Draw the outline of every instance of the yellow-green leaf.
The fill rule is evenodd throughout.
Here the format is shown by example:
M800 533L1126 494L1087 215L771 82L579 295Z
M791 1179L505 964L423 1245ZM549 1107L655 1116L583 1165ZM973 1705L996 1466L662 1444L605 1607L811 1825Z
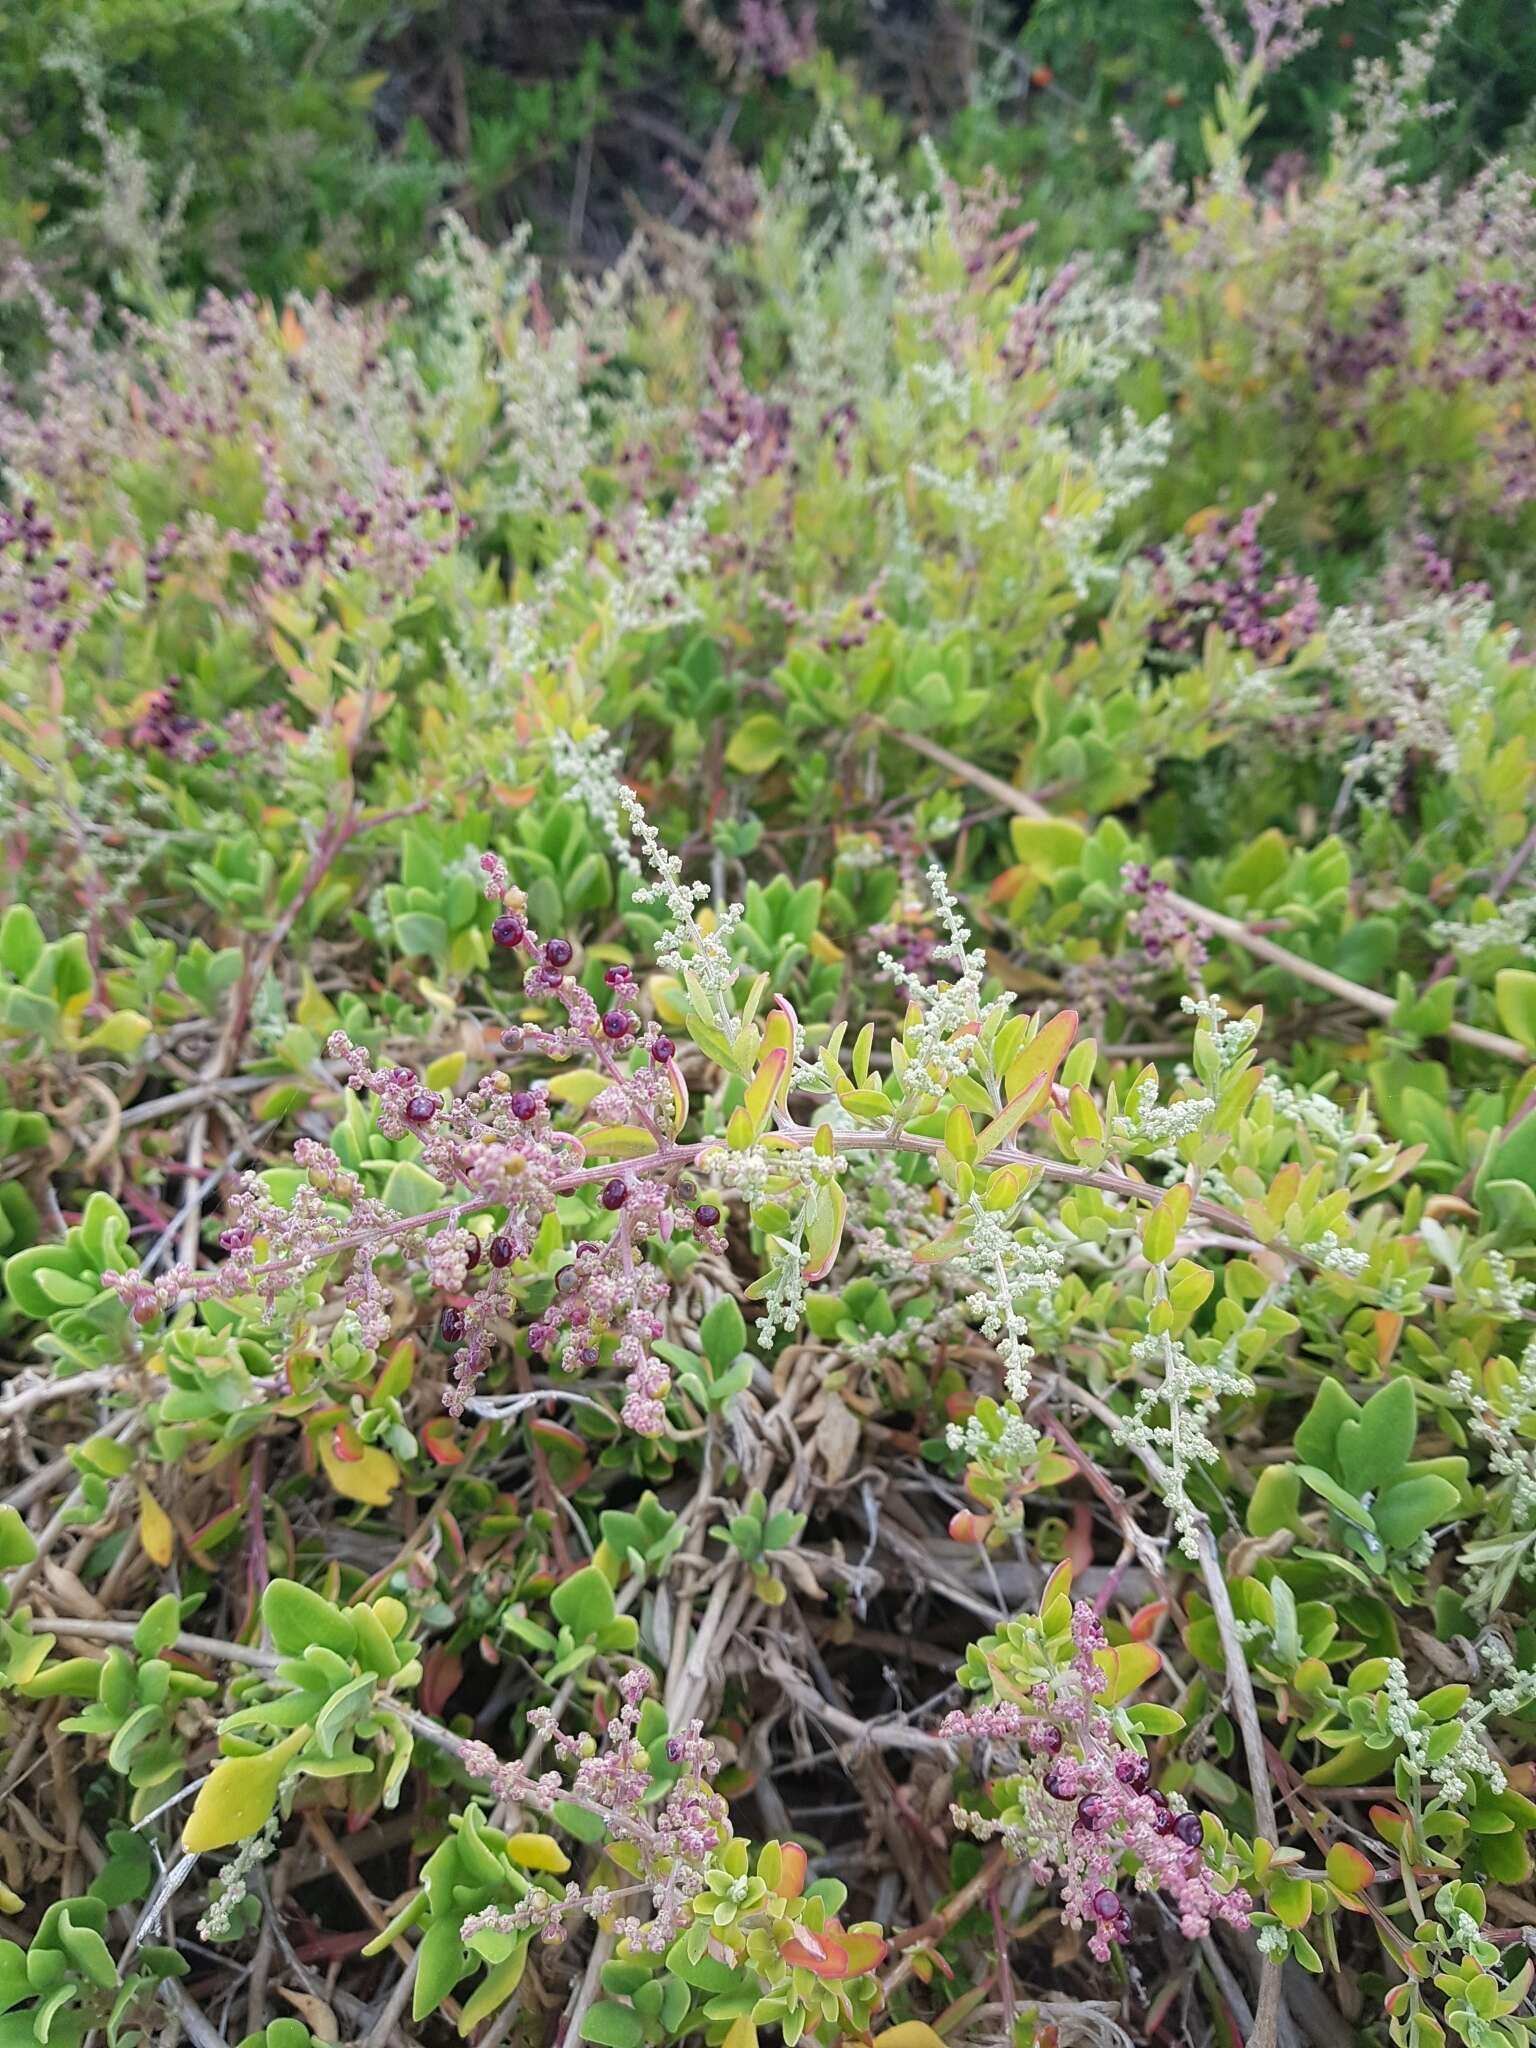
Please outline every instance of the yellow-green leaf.
M188 1854L198 1854L249 1839L259 1831L273 1811L286 1767L310 1739L311 1729L303 1726L272 1749L256 1756L224 1759L201 1788L185 1826L181 1845Z
M545 1833L529 1832L511 1836L506 1845L506 1854L513 1863L525 1868L561 1875L570 1868L569 1859L555 1838Z
M139 1510L139 1539L145 1554L162 1569L170 1565L174 1549L174 1530L169 1516L143 1483L138 1488Z
M357 1457L343 1458L336 1451L329 1429L317 1434L317 1449L321 1463L335 1490L346 1498L371 1506L386 1507L400 1482L399 1469L393 1457L378 1446L362 1445Z
M587 1157L607 1159L631 1159L646 1156L656 1150L656 1141L653 1135L639 1126L606 1125L592 1127L578 1134Z

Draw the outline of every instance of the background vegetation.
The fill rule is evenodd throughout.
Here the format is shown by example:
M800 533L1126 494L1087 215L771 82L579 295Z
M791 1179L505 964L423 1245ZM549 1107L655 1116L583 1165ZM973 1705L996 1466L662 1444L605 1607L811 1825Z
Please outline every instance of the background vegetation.
M0 2048L562 2043L1037 2048L1160 2042L1531 2048L1536 1804L1536 702L1530 646L1536 482L1536 258L1528 10L1367 7L739 8L46 3L5 16L0 573Z

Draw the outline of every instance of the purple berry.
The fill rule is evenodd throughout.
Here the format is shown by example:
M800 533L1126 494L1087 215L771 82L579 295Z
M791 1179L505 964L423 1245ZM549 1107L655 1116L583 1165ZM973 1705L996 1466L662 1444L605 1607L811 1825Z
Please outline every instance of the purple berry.
M525 1032L520 1026L508 1026L500 1034L500 1042L503 1049L514 1054L521 1052L525 1042Z
M1203 1844L1203 1827L1199 1816L1191 1812L1187 1812L1178 1816L1175 1825L1174 1831L1178 1839L1188 1847L1195 1848Z
M472 1233L468 1237L466 1248L466 1271L473 1271L478 1265L482 1255L482 1246L478 1236Z
M545 960L551 968L563 969L569 965L574 956L574 948L569 940L557 937L546 942L543 950Z
M512 1243L506 1236L498 1234L491 1241L489 1248L489 1258L492 1268L503 1269L512 1262L514 1255Z
M1174 1833L1178 1823L1178 1817L1165 1804L1156 1810L1152 1824L1155 1833L1161 1837L1166 1837Z
M651 1049L652 1060L657 1064L666 1064L675 1057L676 1049L675 1043L668 1036L660 1035L653 1041Z
M555 1288L561 1294L570 1294L579 1284L579 1276L574 1265L568 1265L559 1270L555 1277Z
M695 1219L701 1228L712 1228L720 1222L721 1212L716 1205L709 1203L701 1203L695 1211Z
M668 1761L675 1764L682 1762L683 1752L683 1745L680 1739L674 1737L667 1740L666 1751Z
M509 1099L508 1105L513 1116L519 1121L528 1122L532 1120L538 1115L540 1107L539 1097L531 1090L520 1090L514 1092Z
M1145 1792L1150 1782L1150 1768L1145 1759L1134 1755L1125 1755L1118 1760L1115 1767L1115 1775L1119 1783L1138 1793Z
M616 1211L623 1207L628 1199L629 1191L627 1183L621 1178L615 1177L604 1185L599 1198L601 1205L605 1210Z
M1043 1778L1043 1788L1050 1797L1065 1802L1070 1800L1075 1796L1073 1776L1058 1767L1052 1767Z
M1121 1903L1117 1893L1109 1888L1102 1888L1095 1893L1092 1903L1092 1910L1097 1919L1106 1923L1119 1919L1121 1912Z
M1032 1735L1032 1745L1039 1752L1053 1756L1059 1754L1063 1741L1061 1731L1052 1724L1043 1724Z
M491 928L491 937L496 947L509 949L517 946L524 938L526 927L522 918L512 913L505 913L494 919Z
M438 1099L431 1095L422 1093L411 1096L405 1105L403 1113L407 1121L418 1126L424 1126L432 1121L440 1106Z
M603 1034L610 1040L619 1040L628 1035L634 1027L634 1020L628 1011L616 1009L604 1013L601 1020Z
M1089 1833L1096 1832L1105 1813L1106 1801L1101 1795L1089 1794L1080 1801L1074 1826L1076 1830Z
M455 1306L449 1306L443 1310L440 1321L441 1334L445 1342L456 1345L462 1341L465 1331L465 1318L463 1310Z
M588 1343L581 1346L578 1352L579 1362L584 1366L589 1367L597 1365L601 1358L600 1348L596 1345Z
M633 976L629 967L617 964L606 969L603 976L605 984L611 988L625 987L632 982Z

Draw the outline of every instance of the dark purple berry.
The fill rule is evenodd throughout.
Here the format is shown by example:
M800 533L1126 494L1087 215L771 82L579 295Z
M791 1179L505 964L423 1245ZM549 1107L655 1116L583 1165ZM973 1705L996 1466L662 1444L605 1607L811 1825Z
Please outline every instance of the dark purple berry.
M466 1248L466 1271L472 1271L477 1267L482 1256L482 1246L478 1236L472 1233L468 1237Z
M440 1106L438 1098L424 1093L412 1096L406 1103L403 1112L406 1120L415 1125L426 1125L432 1121Z
M701 1228L711 1228L719 1223L721 1215L719 1208L712 1203L701 1203L695 1211L695 1219Z
M675 1764L682 1762L683 1752L683 1745L680 1739L674 1737L667 1740L666 1751L668 1761Z
M1073 1776L1056 1766L1047 1771L1043 1779L1043 1788L1049 1796L1063 1802L1071 1800L1075 1795Z
M1077 1830L1090 1833L1096 1831L1105 1813L1106 1801L1101 1795L1089 1794L1080 1801L1074 1826Z
M616 1009L604 1013L601 1020L603 1034L610 1040L622 1039L630 1033L634 1027L634 1020L628 1011Z
M1061 1731L1052 1724L1044 1724L1035 1731L1032 1739L1033 1745L1037 1751L1050 1755L1057 1755L1061 1751L1063 1740Z
M556 1291L562 1294L570 1294L579 1284L579 1276L574 1265L568 1265L559 1270L555 1277Z
M489 1260L494 1269L503 1269L513 1261L514 1250L511 1242L505 1235L498 1235L492 1238L489 1248Z
M1178 1823L1178 1817L1164 1804L1156 1810L1152 1824L1155 1833L1161 1837L1166 1837L1174 1833Z
M612 988L618 988L626 986L632 982L633 976L630 968L624 965L615 965L606 969L603 977L606 985Z
M491 927L491 938L497 947L510 949L516 947L524 938L526 927L522 918L512 913L504 913L494 920Z
M465 1332L465 1318L463 1310L455 1306L449 1306L443 1310L440 1322L441 1335L446 1343L458 1345L462 1340Z
M522 1051L525 1041L525 1032L520 1026L509 1026L502 1031L500 1041L502 1048L510 1053L518 1053Z
M562 986L564 978L563 972L560 968L547 966L538 970L533 978L535 985L552 990L557 990Z
M1178 1839L1188 1847L1192 1848L1201 1846L1203 1842L1203 1827L1199 1816L1191 1812L1187 1812L1178 1816L1174 1831Z
M1150 1782L1150 1768L1145 1759L1134 1755L1125 1755L1118 1760L1115 1767L1115 1775L1119 1783L1138 1793L1145 1792Z
M1092 1903L1092 1909L1096 1918L1103 1922L1109 1922L1119 1919L1121 1912L1121 1903L1117 1893L1109 1888L1102 1888L1095 1893Z
M616 1176L604 1185L599 1198L601 1205L605 1210L616 1211L623 1207L628 1200L629 1190L626 1181Z
M651 1049L652 1060L658 1064L666 1064L674 1058L676 1051L674 1041L662 1034L653 1041Z
M563 969L569 965L574 955L574 949L570 941L557 937L546 942L543 949L545 960L551 968Z
M601 1358L601 1352L599 1346L589 1343L581 1346L578 1352L579 1362L584 1366L589 1367L597 1365Z
M517 1120L525 1122L531 1121L538 1115L540 1107L539 1097L531 1090L520 1090L514 1092L509 1099L508 1105L512 1114Z

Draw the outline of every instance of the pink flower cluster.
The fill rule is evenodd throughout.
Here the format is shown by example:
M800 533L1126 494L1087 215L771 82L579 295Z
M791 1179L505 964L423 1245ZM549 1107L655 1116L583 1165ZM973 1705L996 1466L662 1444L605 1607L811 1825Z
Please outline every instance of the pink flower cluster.
M1173 575L1161 549L1148 550L1156 566L1152 584L1164 607L1152 625L1152 642L1169 653L1198 655L1208 628L1215 624L1233 644L1251 652L1260 663L1275 662L1310 638L1321 620L1321 603L1311 578L1275 573L1259 536L1260 524L1273 499L1264 499L1232 519L1216 517L1203 526L1189 546L1182 576Z
M1091 1926L1090 1951L1102 1961L1130 1932L1129 1910L1117 1886L1128 1876L1139 1891L1163 1890L1173 1902L1186 1938L1199 1939L1216 1919L1246 1929L1253 1901L1241 1887L1220 1888L1206 1855L1201 1819L1154 1787L1148 1760L1123 1740L1115 1715L1096 1698L1105 1681L1094 1655L1107 1643L1092 1606L1079 1601L1072 1612L1073 1656L1052 1679L1035 1686L1026 1706L1005 1699L947 1716L940 1732L951 1739L1014 1747L1018 1771L997 1789L1005 1807L997 1819L955 1808L956 1823L981 1839L1001 1838L1043 1886L1060 1881L1064 1916L1069 1926Z
M410 1066L378 1066L341 1031L331 1035L327 1055L344 1067L347 1088L375 1098L377 1130L386 1139L416 1138L421 1168L449 1195L442 1205L417 1215L402 1214L366 1187L328 1145L304 1137L292 1155L306 1177L284 1207L256 1174L244 1175L230 1201L221 1266L203 1271L180 1265L154 1281L138 1273L102 1275L141 1325L151 1323L181 1300L258 1294L274 1316L284 1292L324 1260L347 1255L343 1297L364 1344L377 1351L391 1338L397 1302L378 1269L384 1260L412 1259L444 1300L438 1330L454 1352L454 1375L445 1403L458 1416L516 1313L521 1278L513 1270L532 1256L542 1223L562 1194L595 1185L601 1210L615 1219L611 1236L581 1242L554 1275L554 1295L527 1333L531 1351L578 1373L609 1364L625 1373L624 1423L641 1435L660 1434L671 1375L649 1347L663 1334L668 1281L642 1254L646 1240L688 1230L707 1246L721 1248L718 1207L695 1202L697 1187L675 1169L688 1155L667 1156L682 1094L672 1042L631 1007L638 992L627 967L607 970L612 1006L602 1011L570 971L575 948L566 939L539 940L498 857L486 855L486 893L502 905L491 931L497 950L522 959L528 996L563 1007L564 1024L509 1027L500 1040L507 1054L593 1061L608 1080L586 1111L593 1124L639 1128L654 1140L654 1151L630 1165L592 1165L580 1139L553 1126L547 1090L493 1069L458 1097L430 1088ZM467 1223L487 1209L503 1215L486 1242ZM619 1062L638 1051L646 1055L633 1072Z
M601 1746L591 1734L572 1738L561 1731L550 1708L532 1709L529 1722L571 1772L569 1784L558 1769L534 1777L519 1761L503 1761L489 1745L473 1740L462 1745L458 1756L466 1772L485 1783L497 1800L549 1816L558 1802L576 1806L603 1822L608 1839L633 1844L642 1859L642 1889L650 1894L651 1917L623 1916L616 1922L616 1936L647 1952L662 1953L690 1923L689 1903L703 1888L710 1858L731 1840L728 1806L710 1783L721 1766L697 1719L666 1742L667 1764L682 1768L659 1804L646 1804L652 1788L652 1759L638 1735L641 1708L650 1684L650 1674L637 1667L619 1680L620 1708L607 1725ZM488 1927L507 1934L538 1926L547 1940L562 1939L564 1921L574 1910L604 1915L614 1901L611 1892L584 1897L573 1884L561 1900L533 1891L508 1913L486 1912L465 1923L464 1935Z

